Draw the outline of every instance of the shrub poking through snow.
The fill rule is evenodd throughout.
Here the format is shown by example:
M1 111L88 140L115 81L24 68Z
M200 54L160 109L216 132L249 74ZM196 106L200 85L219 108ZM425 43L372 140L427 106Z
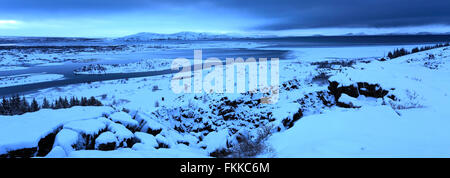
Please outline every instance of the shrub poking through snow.
M320 69L322 68L329 69L333 68L333 66L350 67L352 67L358 61L354 60L335 60L331 61L326 61L312 62L311 65L313 65L318 66L316 67Z
M424 99L422 98L420 98L418 94L416 92L408 90L406 90L405 93L405 97L402 97L403 99L398 98L393 95L390 95L393 97L389 97L389 98L393 99L389 101L390 106L395 110L413 109L414 108L421 108L425 107L419 102Z
M320 72L319 74L315 76L311 79L313 83L316 83L320 85L324 85L328 84L328 80L330 76L331 75L326 74L328 73Z
M155 84L152 88L152 92L156 92L155 91L159 90L159 87L156 85Z
M258 130L257 134L256 136L252 138L250 134L242 134L237 138L239 143L235 145L232 147L230 156L233 157L246 158L250 157L254 157L258 155L267 153L272 152L272 150L270 146L266 143L267 139L272 135L273 125L268 125L270 126L265 126Z
M336 103L333 95L328 91L324 90L325 91L319 91L306 94L301 98L300 98L295 101L301 105L300 109L302 110L302 114L308 115L309 114L315 114L320 113L325 109L335 105Z

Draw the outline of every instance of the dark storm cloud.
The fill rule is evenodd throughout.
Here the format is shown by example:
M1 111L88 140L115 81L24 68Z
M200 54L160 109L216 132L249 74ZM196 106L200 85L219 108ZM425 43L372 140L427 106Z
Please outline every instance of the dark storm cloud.
M275 17L279 19L271 23L257 28L263 29L276 30L305 28L336 27L389 27L412 26L434 24L450 24L450 1L446 0L339 0L317 0L313 2L296 1L293 4L286 1L280 2L286 4L286 6L275 6L276 11L265 11L273 13L265 13L258 11L257 13L265 14L267 18Z
M329 27L388 27L411 26L434 24L450 24L450 0L310 0L306 1L298 0L186 0L95 0L0 0L1 4L0 9L0 15L19 13L23 16L23 14L36 17L43 15L52 15L53 12L59 12L59 15L70 14L68 15L79 14L92 15L105 14L124 13L134 11L147 12L150 14L155 10L163 11L174 7L179 8L189 8L197 10L200 13L204 12L205 14L213 12L215 8L239 14L247 14L246 18L263 19L267 21L262 25L254 27L254 29L265 30L278 30Z
M164 1L132 0L0 0L1 4L0 9L3 12L12 12L10 13L19 12L21 13L26 12L34 12L38 15L43 14L50 14L56 11L64 11L68 13L74 13L72 12L83 13L87 12L92 13L98 12L105 13L105 12L110 13L133 10L139 10L157 8L162 5Z

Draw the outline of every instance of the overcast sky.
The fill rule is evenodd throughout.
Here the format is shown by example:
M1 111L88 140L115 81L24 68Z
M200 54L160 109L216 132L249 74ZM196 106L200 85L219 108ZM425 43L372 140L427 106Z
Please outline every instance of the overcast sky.
M142 32L173 33L183 31L227 33L255 33L285 35L313 35L317 34L332 35L351 33L364 33L368 34L389 33L444 32L450 32L450 0L0 0L0 36L74 36L97 37L113 37Z

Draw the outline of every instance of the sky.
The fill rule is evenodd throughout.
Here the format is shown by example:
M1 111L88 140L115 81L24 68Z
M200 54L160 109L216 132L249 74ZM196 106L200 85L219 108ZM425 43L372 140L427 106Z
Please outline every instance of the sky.
M450 0L444 0L0 0L0 36L60 36L83 37L118 37L141 32L172 33L184 31L222 33L263 34L290 36L358 34L409 33L429 32L436 33L450 33Z

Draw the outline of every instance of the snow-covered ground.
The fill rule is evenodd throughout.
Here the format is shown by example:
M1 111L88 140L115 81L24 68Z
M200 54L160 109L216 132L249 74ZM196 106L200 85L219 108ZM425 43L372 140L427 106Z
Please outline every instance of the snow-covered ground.
M262 103L265 94L209 94L205 93L189 94L175 94L171 89L171 81L174 74L86 83L46 89L24 96L29 99L35 98L40 102L45 98L51 101L60 97L79 97L94 96L106 106L98 107L77 107L61 110L43 110L18 116L0 116L0 128L9 127L0 133L0 155L11 156L27 153L28 156L69 157L448 157L450 145L447 141L450 137L450 111L446 108L449 104L449 59L450 51L449 47L430 50L385 61L377 61L393 48L387 47L349 47L347 48L317 48L305 53L305 49L292 50L295 60L280 60L280 89L278 102L271 104ZM106 70L113 73L128 71L140 67L135 63ZM28 135L26 122L36 122L44 126L35 127ZM8 135L19 134L21 139L8 138ZM88 114L77 115L80 109L85 109ZM64 118L55 123L52 118ZM54 138L46 137L53 132ZM7 130L15 129L13 134ZM44 142L53 144L38 144Z
M75 74L102 74L123 73L146 72L153 71L157 71L170 69L170 64L171 66L172 59L154 59L150 60L144 60L139 62L123 64L93 64L86 66L84 66L74 71Z
M142 59L155 58L154 55L158 56L158 52L165 51L169 51L187 49L203 49L226 48L254 48L264 46L268 43L260 42L236 41L207 41L183 42L176 41L172 42L160 41L156 40L145 43L112 45L108 46L76 46L76 44L67 43L68 46L52 46L48 47L44 46L31 47L27 46L12 46L11 49L0 49L0 71L7 71L24 69L36 66L54 66L75 63L87 63L101 60L106 61L118 60L141 61ZM157 60L164 60L164 58L157 58ZM147 59L142 61L146 64Z
M25 74L8 76L0 77L0 88L5 87L7 87L21 85L36 83L57 80L64 78L64 76L59 74L36 73L35 73L31 73L33 74Z
M288 47L278 48L280 47L274 48L264 48L267 49L279 49L292 51L288 54L294 58L299 57L303 62L314 62L326 60L332 60L355 59L368 59L379 58L387 55L388 52L398 48L403 48L409 50L414 49L412 48L423 46L428 46L426 45L386 45L382 46L354 46L332 47L310 47L296 48Z
M3 66L28 67L33 66L46 66L59 65L63 64L67 62L75 62L73 63L90 61L98 59L98 56L102 57L106 54L110 55L117 54L128 53L132 50L131 47L122 45L100 46L92 46L88 45L84 46L78 46L75 44L67 43L68 46L26 46L28 45L20 46L16 45L6 46L0 48L0 65Z
M436 115L436 108L422 108L403 110L400 117L389 105L384 106L364 106L363 108L354 110L336 110L327 112L323 114L307 116L299 120L294 127L283 132L274 134L268 141L275 151L277 157L449 157L449 149L450 145L447 141L450 134L449 128L448 111L441 111Z
M14 66L0 66L0 71L8 71L21 70L26 69L29 67Z
M378 84L378 87L388 91L386 97L382 97L380 102L373 98L371 102L367 102L367 97L360 95L356 98L350 97L346 94L342 94L338 101L346 103L351 102L356 103L362 108L344 109L335 109L327 111L323 114L304 117L296 123L294 127L284 132L274 134L269 141L280 157L449 157L450 144L446 140L450 139L450 112L448 108L450 101L450 79L446 76L450 75L450 66L449 61L450 49L446 47L422 52L401 57L386 61L373 61L369 63L361 63L349 68L343 68L328 80L339 83L338 87L347 87L351 86L358 87L358 83ZM349 89L345 93L351 94L359 94ZM363 93L364 88L360 87L359 92ZM293 143L292 138L298 138Z

